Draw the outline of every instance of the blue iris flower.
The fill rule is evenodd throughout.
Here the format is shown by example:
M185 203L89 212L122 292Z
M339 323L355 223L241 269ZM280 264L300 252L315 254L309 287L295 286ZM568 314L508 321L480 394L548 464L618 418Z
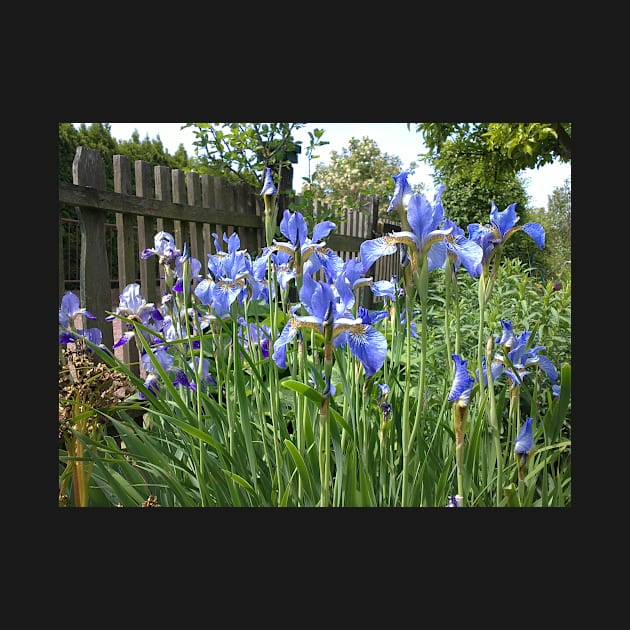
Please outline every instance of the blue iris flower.
M59 310L59 325L65 328L72 328L74 325L74 321L77 315L81 314L90 319L98 319L85 308L80 307L80 300L75 294L70 291L67 291L62 298Z
M520 455L520 462L521 466L525 464L534 444L533 429L533 417L527 417L525 422L522 426L514 442L514 450L515 454Z
M324 260L334 252L326 247L322 239L326 238L332 230L336 228L336 224L330 221L323 221L315 225L313 229L312 237L308 237L308 228L305 218L301 213L285 210L280 225L280 232L288 239L288 243L274 240L270 251L284 251L301 266L317 251ZM312 268L311 272L317 270Z
M397 209L401 206L406 209L413 192L411 186L408 181L409 172L404 171L391 177L395 180L395 184L393 196L387 208L387 214Z
M471 395L472 388L475 382L474 378L470 376L467 370L467 365L468 361L463 359L457 354L450 355L455 365L455 372L451 388L447 400L451 402L457 401L460 406L467 406Z
M547 348L543 345L528 347L532 333L527 330L517 336L513 333L511 320L501 320L502 330L502 335L495 340L498 345L502 345L507 352L507 357L512 366L504 369L505 374L517 385L521 383L523 377L529 373L528 367L537 366L541 368L551 383L555 384L559 377L558 373L552 362L547 356L538 353ZM495 360L502 361L502 356L496 355Z
M210 306L221 319L229 316L231 306L237 299L241 304L247 299L258 299L261 294L261 285L255 277L254 270L249 253L245 250L240 250L240 239L235 231L228 237L223 233L223 239L228 245L227 252L223 251L216 232L213 234L217 253L208 255L208 265L209 275L198 283L193 292L203 305Z
M174 265L176 254L179 253L175 245L174 237L169 232L161 231L154 236L154 248L145 248L140 254L140 258L144 260L156 255L159 257L160 264L170 265Z
M529 222L520 227L516 225L520 219L515 210L517 203L510 204L504 211L500 212L493 200L491 203L490 222L486 225L475 223L467 225L470 239L478 244L483 249L483 258L477 269L477 275L481 274L482 266L488 265L494 251L505 243L509 237L520 230L529 235L538 247L542 249L545 244L545 231L541 224L534 222Z
M305 316L296 315L299 305L292 309L292 315L274 344L273 360L281 367L286 367L286 345L296 338L300 328L305 327L311 328L324 335L324 327L332 323L333 328L332 337L334 346L339 347L347 344L353 354L361 361L367 377L372 376L384 363L387 351L387 343L383 334L372 325L381 318L381 312L371 314L365 309L359 309L360 316L356 318L347 310L338 294L330 284L322 281L316 281L305 275L303 287L300 292L300 301L309 314ZM387 313L383 311L382 315L386 317Z
M119 298L119 305L116 309L115 314L131 320L138 321L146 327L151 327L151 321L160 322L160 327L164 318L162 314L159 310L153 303L148 303L142 296L140 292L140 285L137 283L130 283L124 289ZM129 342L135 335L132 324L127 323L127 330L113 346L117 348ZM106 321L111 321L115 319L115 315L106 316Z
M417 267L418 257L427 259L427 270L431 271L445 265L447 252L455 262L455 268L462 264L472 274L477 268L482 258L482 252L479 246L464 237L463 233L454 222L445 219L441 197L445 187L441 185L436 193L432 204L421 194L409 195L407 207L407 218L411 231L396 232L363 242L360 247L360 254L364 272L368 271L377 259L383 256L393 254L402 246L410 250L412 263Z
M272 175L272 170L270 167L266 167L265 170L263 187L261 191L261 196L274 195L278 192L276 187L273 182Z

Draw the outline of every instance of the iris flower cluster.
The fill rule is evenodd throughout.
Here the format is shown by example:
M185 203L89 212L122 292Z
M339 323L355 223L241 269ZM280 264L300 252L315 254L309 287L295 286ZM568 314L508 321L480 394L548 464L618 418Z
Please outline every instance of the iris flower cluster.
M408 173L403 170L395 179L395 192L388 208L388 212L401 207L407 210L405 216L410 230L404 230L363 242L360 248L360 254L365 273L380 257L395 254L402 246L404 257L408 251L413 271L417 271L423 260L427 260L427 272L445 266L447 253L454 262L455 270L462 264L473 278L479 268L482 260L483 252L479 244L465 237L463 230L445 216L442 200L443 186L439 187L431 204L423 194L413 193L407 179Z
M431 202L411 189L406 170L394 176L395 188L387 212L400 211L403 229L361 243L359 255L345 261L324 242L337 225L329 220L317 223L310 234L303 214L285 209L278 229L285 240L275 238L275 187L270 169L266 168L263 189L267 244L255 260L241 245L238 234L214 234L215 253L208 255L204 276L201 262L189 255L187 243L179 250L172 235L162 230L154 236L154 246L139 253L143 261L157 255L168 289L160 304L146 303L137 283L131 283L122 291L118 308L106 319L123 318L127 326L113 349L130 342L140 331L143 337L138 346L146 391L158 396L161 374L169 374L173 384L195 390L203 383L216 385L208 358L184 354L191 331L197 338L193 349L200 348L199 338L213 324L232 319L236 339L247 352L257 345L262 357L269 358L282 370L288 367L291 349L310 330L323 337L325 370L325 397L336 394L330 378L331 348L347 348L362 366L366 380L374 376L383 366L387 356L387 341L378 324L391 316L390 310L369 310L358 303L358 289L367 285L375 296L393 303L406 292L406 308L399 312L403 324L414 315L408 286L401 286L396 277L375 282L367 274L379 258L399 252L403 266L416 275L442 268L464 268L471 278L481 278L511 235L521 229L542 249L546 236L541 224L531 222L519 227L514 203L501 212L492 201L489 224L468 224L468 234L446 215L442 201L444 186L440 186ZM519 386L533 367L540 367L551 382L554 395L559 394L558 373L541 346L532 346L532 332L514 333L511 320L501 320L502 334L494 340L500 349L488 367L482 360L474 378L468 372L466 360L456 353L450 355L454 363L454 377L446 400L453 404L456 445L460 450L463 445L468 405L475 382L487 383L489 366L493 381L505 373L512 386ZM271 305L280 290L284 296L293 282L300 300L290 308L281 331L247 319L242 308L251 300ZM98 346L102 338L99 329L75 330L74 321L78 314L94 320L94 315L79 307L79 299L68 291L63 297L59 311L60 343L75 342L82 336ZM525 465L533 450L533 419L528 416L513 444L519 468ZM392 412L389 385L380 383L378 405L382 413L381 444ZM463 482L459 479L458 494L448 497L448 507L461 507ZM184 291L197 300L194 304L177 299ZM415 322L411 322L409 334L418 337Z

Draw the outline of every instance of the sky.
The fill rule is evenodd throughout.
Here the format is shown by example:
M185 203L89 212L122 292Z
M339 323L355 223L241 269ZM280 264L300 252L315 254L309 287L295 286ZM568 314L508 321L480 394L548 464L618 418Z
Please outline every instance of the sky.
M306 148L309 143L308 132L316 128L325 130L321 140L327 140L329 144L317 150L318 159L312 160L310 166L312 173L319 162L328 162L331 151L340 152L348 147L350 139L368 137L375 141L381 152L400 157L405 170L413 160L417 163L415 174L407 179L412 185L422 182L425 186L425 195L432 201L434 189L431 170L417 155L426 152L421 133L416 132L413 125L409 131L405 123L309 123L294 133L294 139L302 141L302 152L298 157L298 164L293 164L294 174L293 178L294 188L299 192L301 188L302 177L309 176ZM169 154L174 154L182 142L189 156L194 156L194 134L191 128L180 130L182 123L111 123L111 135L119 141L125 141L130 139L136 129L142 142L148 134L149 140L159 137ZM537 169L529 169L522 172L532 207L548 207L548 198L554 188L562 187L566 179L571 177L571 165L557 162ZM78 127L82 123L72 123ZM88 126L92 123L84 123Z

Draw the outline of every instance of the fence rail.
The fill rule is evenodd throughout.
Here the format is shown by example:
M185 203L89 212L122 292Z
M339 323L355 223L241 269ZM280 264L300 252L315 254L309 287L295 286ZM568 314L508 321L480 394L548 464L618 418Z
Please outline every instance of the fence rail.
M244 184L230 184L222 178L158 166L153 167L153 179L150 163L140 160L134 162L135 194L131 193L131 166L128 156L113 155L114 191L106 190L105 167L99 151L78 146L73 163L73 184L59 181L59 206L77 207L78 220L60 218L59 247L59 299L73 280L77 280L81 305L98 317L94 324L103 331L103 344L113 346L113 327L105 321L106 314L118 305L117 296L128 283L140 281L145 299L158 303L162 290L155 256L142 261L139 254L144 248L153 247L154 234L162 230L172 233L179 248L185 242L189 244L191 255L205 264L214 247L213 232L221 239L237 230L242 246L254 257L264 246L264 207L259 192ZM327 238L327 244L345 260L357 254L363 241L378 234L378 197L361 195L358 210L348 210L347 220L339 223L337 230ZM379 259L371 271L374 280L387 279L397 272L398 262L393 256ZM80 230L80 251L75 234L73 256L70 250L73 240L67 237L68 229ZM106 223L107 213L115 213L116 224Z

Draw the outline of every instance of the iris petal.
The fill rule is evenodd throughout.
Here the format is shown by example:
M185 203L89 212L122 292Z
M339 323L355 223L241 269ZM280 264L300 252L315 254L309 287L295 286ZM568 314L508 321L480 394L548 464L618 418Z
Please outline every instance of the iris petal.
M385 360L387 352L387 342L385 336L370 325L358 324L348 329L347 334L347 338L348 344L353 354L360 360L364 367L366 377L372 376L375 372L381 368Z
M389 237L385 236L363 242L360 247L360 256L363 266L363 271L365 274L380 257L394 254L397 250L397 243Z

